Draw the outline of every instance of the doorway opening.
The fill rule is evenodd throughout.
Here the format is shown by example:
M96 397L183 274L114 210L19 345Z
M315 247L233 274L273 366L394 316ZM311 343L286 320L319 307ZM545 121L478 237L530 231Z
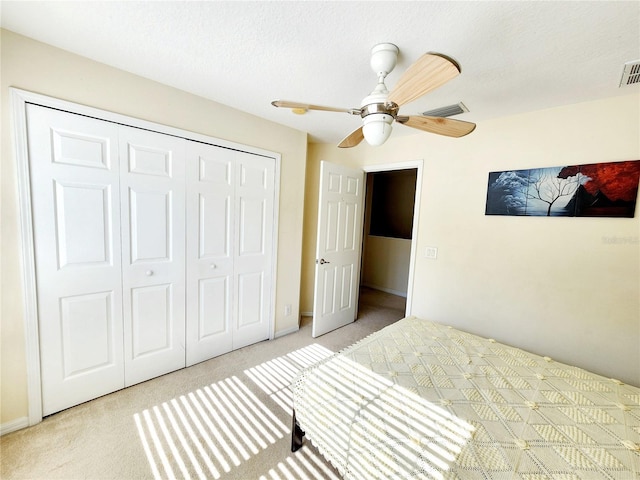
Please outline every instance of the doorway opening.
M384 164L355 168L324 161L320 162L320 179L313 305L312 337L320 336L363 317L363 312L359 306L365 307L370 290L404 298L405 309L396 311L394 321L411 314L416 252L416 242L411 240L417 236L417 224L421 184L422 160L412 162ZM400 187L394 186L391 190L400 193L408 190L414 194L408 196L407 208L403 208L404 228L399 228L406 233L397 236L411 237L402 239L409 248L408 270L406 261L400 262L398 258L388 256L393 249L382 247L381 251L372 255L375 264L385 261L394 266L404 265L404 274L400 275L402 287L374 282L363 286L369 288L363 296L365 302L360 302L361 273L368 261L363 262L363 243L366 188L366 174L372 172L397 172L388 177L400 179ZM369 236L366 249L368 256L372 250L371 237L387 238L388 233L371 232L371 226L378 221L375 214L370 216L366 232ZM401 217L398 208L399 200L393 197L378 203L391 206L388 222ZM414 170L407 175L412 186L409 190L402 185L405 175L404 170ZM369 188L372 194L369 211L373 211L375 188ZM382 303L380 295L373 305Z
M398 319L408 314L407 301L412 273L414 222L418 168L389 169L366 172L366 195L364 205L364 216L358 317L368 317L376 311L399 315Z

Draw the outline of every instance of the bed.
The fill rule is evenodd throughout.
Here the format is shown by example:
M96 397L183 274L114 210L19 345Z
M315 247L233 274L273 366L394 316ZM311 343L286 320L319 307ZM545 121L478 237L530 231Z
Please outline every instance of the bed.
M298 374L292 385L294 409L292 435L292 451L301 447L305 436L340 473L344 478L353 480L419 478L429 479L616 480L640 479L640 389L593 373L439 324L408 316Z

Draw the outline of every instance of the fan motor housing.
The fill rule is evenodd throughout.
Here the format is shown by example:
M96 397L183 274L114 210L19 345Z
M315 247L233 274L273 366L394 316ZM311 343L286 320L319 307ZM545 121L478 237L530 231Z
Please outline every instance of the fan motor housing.
M364 118L369 115L374 114L384 114L391 115L394 119L399 111L399 106L392 102L387 102L387 100L389 93L384 83L380 81L373 92L363 99L361 103L360 116Z
M386 114L391 116L395 119L397 115L399 108L395 103L391 102L392 103L374 103L365 105L361 108L360 115L363 119L364 118L369 115L374 114Z

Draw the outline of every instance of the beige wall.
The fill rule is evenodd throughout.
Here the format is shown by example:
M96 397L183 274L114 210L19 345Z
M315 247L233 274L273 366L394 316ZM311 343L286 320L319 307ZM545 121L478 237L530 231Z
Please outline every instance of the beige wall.
M355 166L424 159L414 283L412 313L501 341L640 386L640 204L634 219L484 216L488 172L512 169L640 159L640 92L631 88L628 96L573 105L483 122L468 138L452 139L421 133L404 137L394 137L381 147L373 148L366 145L343 150L330 145L309 145L306 197L301 310L310 311L313 298L313 252L315 245L318 171L320 159ZM425 259L423 255L426 246L438 247L438 260Z
M406 239L369 235L365 235L365 244L363 251L361 284L365 286L406 297L407 293L410 262L411 240Z
M2 156L0 165L1 211L0 263L1 279L0 338L1 424L27 416L27 399L22 280L17 195L16 166L11 145L9 90L10 86L126 115L280 153L282 157L281 169L276 297L276 333L292 330L298 327L301 243L307 138L305 133L288 128L146 79L86 59L6 31L2 30L1 42L2 128ZM283 317L285 304L292 304L292 315Z

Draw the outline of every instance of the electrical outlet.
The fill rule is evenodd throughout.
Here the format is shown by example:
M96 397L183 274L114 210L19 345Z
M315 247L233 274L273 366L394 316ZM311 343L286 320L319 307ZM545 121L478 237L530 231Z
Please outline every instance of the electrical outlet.
M286 316L290 316L292 312L292 307L290 304L286 304L284 308L284 315Z
M425 257L431 259L437 259L437 251L438 251L437 247L433 247L429 246L425 248Z

